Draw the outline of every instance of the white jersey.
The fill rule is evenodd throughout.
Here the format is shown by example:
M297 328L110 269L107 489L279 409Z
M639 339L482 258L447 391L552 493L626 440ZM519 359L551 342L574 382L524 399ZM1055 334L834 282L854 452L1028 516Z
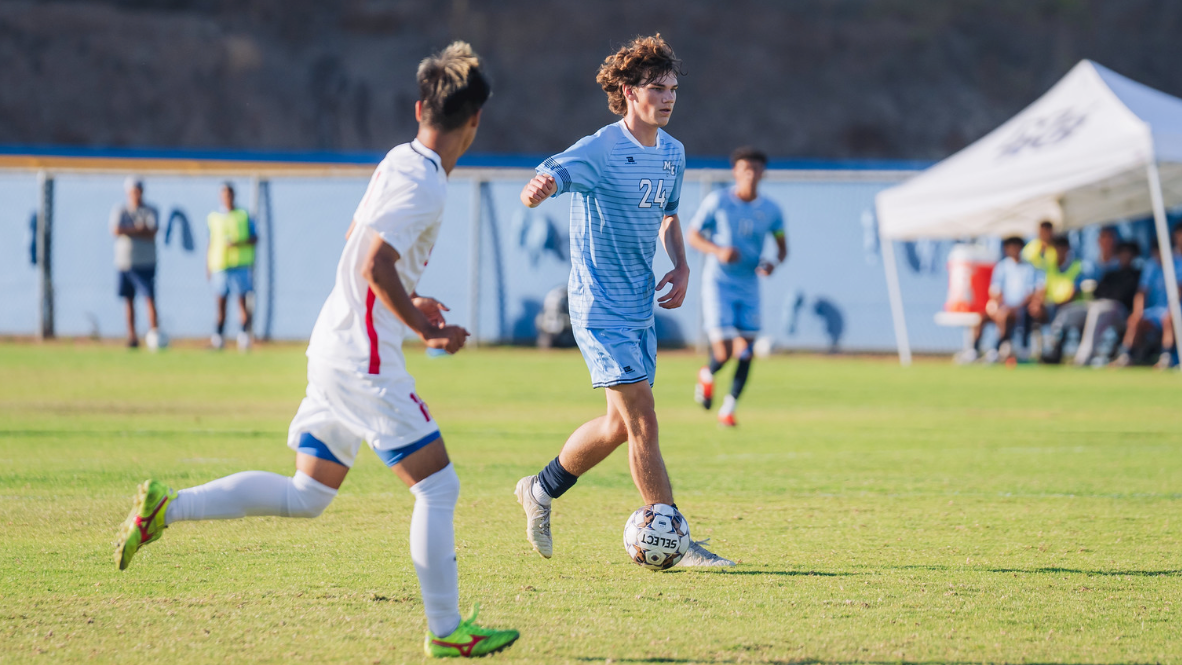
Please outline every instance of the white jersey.
M396 267L407 293L412 293L427 263L439 231L445 201L447 178L438 155L416 140L393 148L379 164L355 213L353 231L347 241L338 266L335 285L317 319L307 351L307 357L363 374L390 376L406 373L401 348L402 341L411 331L375 295L362 275L362 265L375 237L380 237L400 254Z

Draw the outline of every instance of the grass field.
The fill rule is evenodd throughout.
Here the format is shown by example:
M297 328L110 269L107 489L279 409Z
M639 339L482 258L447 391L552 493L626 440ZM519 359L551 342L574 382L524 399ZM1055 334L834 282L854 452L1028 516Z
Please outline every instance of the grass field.
M411 368L443 431L464 485L456 516L462 606L480 600L485 623L521 629L522 639L493 662L1081 663L1182 662L1182 377L1144 371L1077 371L1055 368L959 368L932 360L904 370L888 360L783 356L758 362L740 409L740 429L723 432L689 400L697 357L663 353L656 390L666 460L695 538L711 537L715 550L742 562L735 570L649 573L628 562L619 541L624 519L640 502L619 452L555 504L555 559L543 561L527 546L512 486L553 457L570 430L603 409L577 353L483 349L437 360L409 351ZM264 347L248 357L176 348L155 356L112 347L65 344L45 346L0 344L0 662L106 661L172 663L228 661L385 663L418 662L425 623L406 544L412 497L372 454L364 451L334 504L317 521L261 520L177 524L121 574L112 563L110 543L138 482L150 475L182 488L246 468L292 472L285 429L304 391L302 347Z

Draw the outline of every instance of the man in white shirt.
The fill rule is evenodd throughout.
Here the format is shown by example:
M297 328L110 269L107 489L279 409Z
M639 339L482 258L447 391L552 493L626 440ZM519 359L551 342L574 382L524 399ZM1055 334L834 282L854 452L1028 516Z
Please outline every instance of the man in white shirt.
M440 302L415 295L415 286L429 258L441 222L449 172L475 139L483 105L492 91L470 46L457 42L421 63L418 73L420 100L416 102L417 138L390 151L378 167L355 214L337 270L336 283L315 324L308 350L308 391L289 429L288 446L297 451L294 478L253 470L177 492L154 480L144 482L122 533L115 559L124 570L139 547L156 540L170 523L187 520L226 519L257 515L314 518L322 513L338 492L364 440L407 486L416 499L411 521L410 552L419 580L429 628L424 647L428 656L479 656L503 649L518 639L517 631L487 629L460 617L453 519L460 484L434 419L406 370L400 343L409 332L418 335L427 346L455 353L464 346L468 331L445 323Z

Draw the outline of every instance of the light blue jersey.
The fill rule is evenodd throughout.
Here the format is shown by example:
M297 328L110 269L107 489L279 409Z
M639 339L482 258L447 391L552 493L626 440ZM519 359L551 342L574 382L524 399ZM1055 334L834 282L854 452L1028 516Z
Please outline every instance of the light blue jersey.
M703 283L715 283L724 291L729 291L738 296L758 297L758 281L756 273L767 236L778 236L784 233L785 226L780 208L769 199L759 196L750 202L740 199L732 188L713 191L706 196L691 223L690 228L697 231L719 246L733 248L739 252L739 260L733 263L723 264L713 255L707 255Z
M652 265L662 218L677 213L686 156L682 144L660 129L655 147L642 147L620 120L582 139L559 155L546 159L536 170L555 178L559 194L573 193L570 217L570 251L572 266L568 287L571 324L588 328L645 328L652 325L655 282Z
M1035 290L1038 284L1038 272L1030 263L1005 257L994 266L991 278L990 290L999 292L1002 303L1007 307L1012 308L1024 306L1027 300Z
M1159 257L1145 263L1141 273L1139 288L1146 292L1144 306L1145 308L1168 307L1168 296L1166 288L1165 272ZM1182 257L1174 256L1175 277L1182 283Z

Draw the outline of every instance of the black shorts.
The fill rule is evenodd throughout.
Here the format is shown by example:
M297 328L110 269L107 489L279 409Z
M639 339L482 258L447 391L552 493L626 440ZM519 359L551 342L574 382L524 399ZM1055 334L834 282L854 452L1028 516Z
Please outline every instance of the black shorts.
M118 296L122 298L133 298L137 292L144 297L154 299L155 266L146 268L135 268L117 273L118 289Z

